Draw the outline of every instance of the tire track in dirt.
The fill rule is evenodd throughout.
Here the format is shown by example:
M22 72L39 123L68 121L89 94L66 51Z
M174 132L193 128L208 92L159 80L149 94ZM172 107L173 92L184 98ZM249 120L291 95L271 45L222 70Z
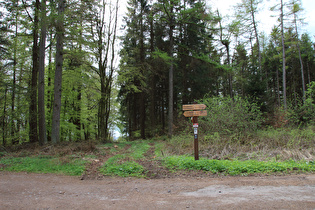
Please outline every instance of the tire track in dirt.
M111 153L107 154L107 153L104 155L98 155L97 159L88 158L87 160L91 161L89 162L87 166L85 172L82 174L80 179L83 180L93 180L98 179L96 180L101 180L105 177L104 176L103 174L99 172L99 168L110 158L116 155L116 153ZM122 153L126 153L131 146L129 144L124 147L123 152L119 152ZM107 147L105 147L101 149L104 150L108 150L111 148ZM116 145L114 145L114 147L119 147Z

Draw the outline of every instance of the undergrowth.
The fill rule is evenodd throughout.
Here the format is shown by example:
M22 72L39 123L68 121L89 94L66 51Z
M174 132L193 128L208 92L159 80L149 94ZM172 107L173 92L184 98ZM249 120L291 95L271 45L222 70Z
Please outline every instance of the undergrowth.
M292 160L283 162L269 161L265 161L249 160L245 161L233 160L213 160L203 158L197 161L195 161L193 157L181 156L170 156L164 159L164 163L168 168L175 169L198 170L208 171L212 173L221 173L229 175L247 175L257 173L268 173L281 172L288 173L293 171L304 172L315 172L315 161L299 161L297 162Z
M272 173L311 172L315 172L314 154L315 156L314 146L303 150L301 143L305 146L307 141L310 146L315 143L313 139L314 135L312 128L293 130L286 132L281 129L269 131L250 136L235 135L233 138L216 134L208 138L200 138L200 160L195 161L193 157L193 140L192 136L186 135L176 136L169 141L145 140L129 142L111 143L96 146L94 150L75 150L70 146L59 151L52 147L44 150L39 148L34 153L30 150L17 151L16 153L5 152L0 159L0 171L21 171L37 173L53 173L79 176L84 172L91 161L100 161L103 157L105 160L98 169L100 173L107 176L136 177L145 177L148 169L144 163L150 161L154 161L157 167L165 167L171 170L196 170L207 171L214 174L237 175L248 175L257 173L266 174ZM280 138L289 137L284 144L275 143ZM267 142L278 146L279 150L268 145ZM155 150L148 151L150 148Z

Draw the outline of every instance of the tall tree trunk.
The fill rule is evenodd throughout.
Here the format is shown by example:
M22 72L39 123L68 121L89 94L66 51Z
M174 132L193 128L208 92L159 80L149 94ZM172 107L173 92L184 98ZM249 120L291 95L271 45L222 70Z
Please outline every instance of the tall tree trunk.
M296 36L296 43L297 41L296 45L298 49L299 57L301 72L302 84L302 88L303 102L305 103L306 98L305 97L305 93L306 89L305 87L304 70L303 61L302 59L300 47L299 40L297 25L297 16L295 12L294 13L294 20Z
M7 98L7 90L8 90L7 86L5 86L4 99L3 112L2 127L2 138L3 136L2 140L2 144L5 148L6 144L6 126L7 128L6 123L6 114Z
M11 108L11 114L10 129L11 133L12 143L14 143L15 133L15 102L16 84L16 80L17 62L17 56L18 34L18 22L17 24L18 18L18 12L16 12L15 26L15 30L14 49L14 54L13 68L12 83Z
M154 136L155 134L155 130L157 119L156 120L155 109L155 103L156 97L155 93L156 89L155 72L155 68L153 63L151 63L151 70L150 87L151 85L150 92L150 111L151 135ZM154 38L155 34L154 33L154 29L153 18L151 18L150 21L150 51L153 55L154 49Z
M259 67L260 79L262 82L262 59L260 47L259 37L258 32L257 25L255 17L255 13L253 5L253 0L250 0L251 8L251 15L254 29L256 41L258 53Z
M32 74L30 92L30 113L29 111L30 117L30 129L29 134L30 142L38 142L38 124L37 97L37 92L38 72L39 65L38 60L39 52L38 43L38 31L39 19L40 1L36 0L35 5L35 6L34 27L33 32L33 62Z
M144 74L145 62L145 57L144 38L143 14L143 10L145 5L142 0L141 3L140 22L140 65L140 73L143 77ZM141 89L140 96L140 128L141 138L144 139L146 138L145 134L146 126L145 121L146 117L145 102L145 92L144 88L142 84L144 83L140 82Z
M49 39L49 43L48 60L48 69L47 88L48 88L47 95L47 105L48 113L47 126L50 127L52 126L52 115L53 99L53 95L51 92L52 84L51 79L52 81L52 72L53 74L52 67L52 51L53 39L53 35L51 31L50 32ZM48 128L47 133L47 138L50 142L51 138L51 133Z
M58 18L56 26L56 34L57 32L56 39L57 40L56 47L56 60L55 58L56 66L55 71L54 92L53 114L52 119L52 131L51 135L52 141L55 144L59 142L60 140L60 118L61 104L62 82L62 78L63 56L63 48L64 30L63 21L65 5L65 0L58 0Z
M279 71L277 67L276 74L277 84L276 82L277 86L277 92L276 90L277 93L277 98L279 108L281 104L280 93L280 86Z
M45 54L46 32L46 0L42 0L41 5L41 31L40 44L40 48L39 52L40 52L39 61L39 65L38 86L38 110L39 136L39 142L42 146L43 145L47 143L46 127L45 110L45 86L44 82L45 70Z
M286 62L285 49L284 32L284 21L283 4L283 0L281 0L281 13L280 17L281 21L281 30L282 48L282 56L283 62L282 60L283 77L283 102L284 108L286 111L287 107L287 103L286 88Z
M309 62L307 62L307 68L308 80L308 84L312 83L311 82L311 80L310 71Z
M170 5L169 18L170 29L169 30L169 55L171 59L171 62L169 68L169 92L168 103L169 101L168 108L168 137L171 138L173 134L173 121L174 93L174 77L173 79L174 74L173 53L174 46L173 33L175 27L173 9L173 5Z

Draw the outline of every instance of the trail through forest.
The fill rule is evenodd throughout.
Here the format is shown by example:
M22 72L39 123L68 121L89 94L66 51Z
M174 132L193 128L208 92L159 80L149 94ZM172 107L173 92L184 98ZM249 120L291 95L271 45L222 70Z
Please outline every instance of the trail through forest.
M315 175L262 176L242 177L185 177L154 179L122 178L106 177L101 180L81 180L77 177L46 174L32 174L22 173L0 172L0 209L233 209L315 209Z

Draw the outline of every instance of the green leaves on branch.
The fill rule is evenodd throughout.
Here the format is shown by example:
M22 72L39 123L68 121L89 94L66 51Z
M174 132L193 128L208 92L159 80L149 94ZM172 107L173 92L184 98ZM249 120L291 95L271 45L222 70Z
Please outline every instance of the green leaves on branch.
M170 65L174 59L173 57L169 56L167 52L162 51L158 49L157 49L151 54L153 54L153 58L156 59L160 59L164 61L166 63Z

